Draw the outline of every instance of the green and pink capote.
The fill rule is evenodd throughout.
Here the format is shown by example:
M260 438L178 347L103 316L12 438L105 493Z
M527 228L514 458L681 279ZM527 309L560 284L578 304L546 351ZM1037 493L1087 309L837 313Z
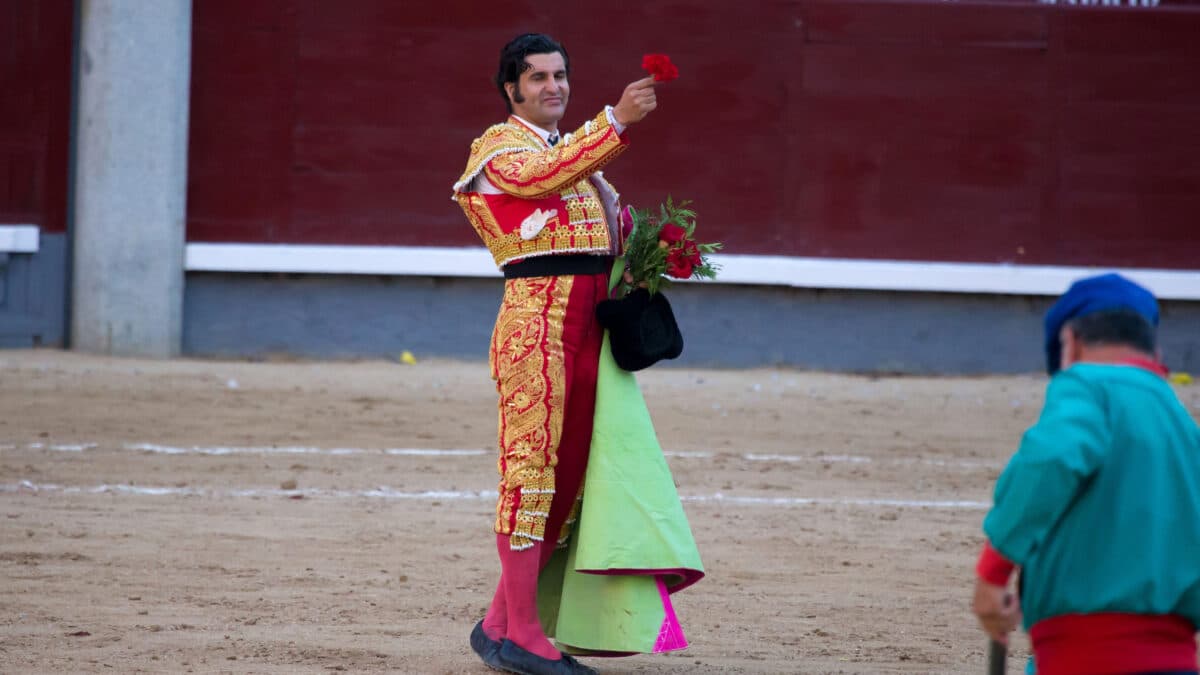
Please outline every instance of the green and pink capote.
M622 370L614 361L606 331L599 363L593 433L578 521L567 548L556 551L539 578L538 595L539 611L545 633L569 653L613 656L679 650L688 645L669 596L699 581L704 575L702 563L670 471L659 444L646 404L633 373ZM618 258L613 277L614 285L625 265Z

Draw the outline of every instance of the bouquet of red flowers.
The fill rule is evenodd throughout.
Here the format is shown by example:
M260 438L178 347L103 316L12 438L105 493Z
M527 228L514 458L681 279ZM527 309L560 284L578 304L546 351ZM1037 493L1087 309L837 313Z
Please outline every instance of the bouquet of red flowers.
M677 358L683 350L683 338L669 303L660 291L671 283L670 279L715 278L718 267L706 260L706 255L722 248L720 243L697 243L693 238L695 230L695 212L689 209L686 201L676 205L669 197L657 215L628 207L622 214L622 233L626 238L626 250L618 298L601 301L597 307L597 318L602 326L609 331L611 353L618 366L629 371L641 370L661 360Z
M645 287L651 295L669 286L671 279L715 278L719 267L708 261L706 256L720 249L722 243L697 243L694 238L696 213L687 206L692 202L686 201L676 204L670 197L660 206L658 215L628 207L622 213L623 232L628 232L625 247L625 257L628 274L624 288L626 292L636 287ZM627 281L632 277L632 284Z

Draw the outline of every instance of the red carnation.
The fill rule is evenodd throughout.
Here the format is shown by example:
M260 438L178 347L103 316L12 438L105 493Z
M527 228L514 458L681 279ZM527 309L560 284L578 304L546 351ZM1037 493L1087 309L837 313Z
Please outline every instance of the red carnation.
M668 254L666 260L666 273L673 277L683 279L689 278L693 272L693 264L691 260L682 249L677 248L671 250Z
M690 240L685 240L679 250L691 266L695 267L703 265L703 259L696 243Z
M652 75L656 82L665 82L677 79L679 72L678 68L672 63L668 55L664 54L646 54L643 58L642 68Z
M659 240L670 244L674 244L685 239L687 234L685 228L670 222L663 224L659 234Z

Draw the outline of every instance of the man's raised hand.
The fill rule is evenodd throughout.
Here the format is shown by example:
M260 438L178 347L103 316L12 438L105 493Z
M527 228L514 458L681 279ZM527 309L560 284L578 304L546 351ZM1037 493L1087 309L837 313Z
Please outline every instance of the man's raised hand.
M656 108L655 81L653 77L646 77L630 83L625 89L620 100L613 110L614 119L625 127L640 121Z

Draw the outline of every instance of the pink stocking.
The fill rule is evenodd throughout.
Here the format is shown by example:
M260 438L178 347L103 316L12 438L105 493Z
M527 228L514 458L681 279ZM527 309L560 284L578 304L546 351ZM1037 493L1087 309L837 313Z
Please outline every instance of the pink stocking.
M561 654L546 638L539 619L537 605L537 584L541 549L544 544L539 542L530 548L518 551L511 550L509 536L497 536L497 546L502 568L502 580L507 611L507 622L506 637L517 645L538 656L554 660L561 658Z
M493 599L483 620L483 630L490 639L499 641L507 637L507 605L504 587L504 576L502 571ZM497 547L508 545L507 537L498 535Z

